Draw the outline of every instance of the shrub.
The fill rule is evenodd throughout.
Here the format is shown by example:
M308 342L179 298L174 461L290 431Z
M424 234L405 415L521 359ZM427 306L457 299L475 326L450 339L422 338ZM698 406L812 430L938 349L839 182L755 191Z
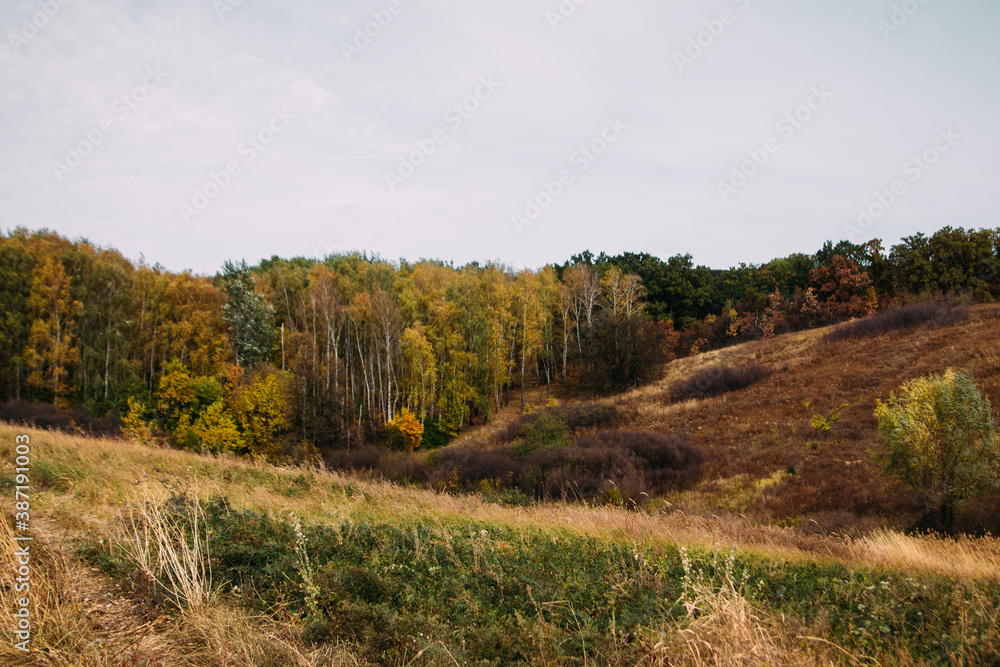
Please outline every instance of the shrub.
M404 407L393 419L388 422L388 426L393 440L399 441L408 451L412 451L420 446L424 428L423 423L411 412Z
M31 403L15 400L0 405L0 420L45 429L51 429L69 432L83 431L94 436L117 436L121 434L122 421L117 415L111 414L101 417L95 417L86 409L79 406L66 411L52 404L42 403Z
M329 450L324 453L324 459L327 465L334 469L341 470L372 470L377 468L379 460L383 452L373 445L349 450L345 449Z
M898 331L915 328L919 326L942 326L961 321L968 315L965 308L943 303L924 302L913 304L896 309L883 311L874 315L842 324L838 326L824 336L825 343L851 338L869 338L876 337L891 331Z
M494 444L508 444L528 435L530 431L539 427L533 426L534 422L541 419L551 428L559 429L551 423L553 419L559 422L571 431L588 428L595 428L615 426L621 419L620 409L612 405L605 405L592 402L578 404L548 407L545 411L522 415L508 424L494 435L492 440Z
M748 362L737 366L732 366L725 364L702 369L686 379L675 382L670 389L670 400L675 401L689 399L710 397L745 388L751 386L769 375L771 371L760 363L754 362Z
M553 415L564 423L570 429L609 427L617 425L621 417L619 409L612 405L600 404L592 402L555 407L551 411Z
M693 443L678 437L661 433L627 430L608 430L591 435L577 437L577 445L581 447L591 447L598 446L629 452L636 467L644 473L654 490L662 490L696 480L700 477L703 454Z
M523 422L523 427L520 432L520 437L513 442L512 450L516 457L524 458L540 450L565 447L572 443L569 428L559 419L549 414L539 413Z
M423 431L421 445L425 450L440 448L446 446L450 440L450 436L441 429L440 420L428 418L423 421Z
M950 531L954 526L955 513L967 500L984 496L997 485L1000 456L990 404L967 374L948 369L944 373L912 380L902 385L900 397L891 394L888 402L878 401L875 412L879 433L887 449L882 457L887 472L894 475L915 491L929 513L933 513L940 527Z
M489 448L467 447L442 450L440 460L440 474L443 479L449 477L455 470L467 486L477 485L484 480L510 485L521 475L524 465L513 458L508 448Z
M409 452L390 452L382 455L377 462L378 469L386 479L399 483L411 483L426 482L430 477L430 470L426 463L417 456Z

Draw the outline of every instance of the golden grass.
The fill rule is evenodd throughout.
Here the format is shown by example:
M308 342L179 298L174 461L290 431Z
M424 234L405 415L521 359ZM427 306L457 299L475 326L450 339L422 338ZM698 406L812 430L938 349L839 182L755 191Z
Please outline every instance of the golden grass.
M661 629L654 645L644 660L639 663L642 667L703 667L777 665L800 667L833 664L829 654L833 648L853 663L858 662L851 654L820 639L796 634L783 619L778 619L751 604L743 593L747 582L735 579L731 560L723 566L721 581L716 583L702 573L693 571L689 560L682 555L685 569L683 604L685 617L678 626Z
M790 528L756 524L739 516L691 514L667 508L656 514L609 507L557 502L518 509L485 502L479 496L458 496L360 479L317 469L280 468L230 457L203 456L183 451L147 447L127 440L91 439L54 432L15 428L0 424L0 457L8 457L16 434L29 433L36 460L73 478L33 497L33 510L59 522L64 528L80 534L90 529L104 534L118 512L130 502L139 488L147 488L154 498L162 499L172 491L190 491L195 482L203 495L224 494L234 506L251 507L277 516L290 511L305 521L339 524L347 520L406 525L416 522L439 525L472 521L496 524L517 530L537 530L561 532L635 544L688 545L712 549L721 543L778 560L797 561L804 559L835 560L849 564L925 571L972 580L997 579L1000 549L995 538L964 538L958 541L935 538L909 537L888 530L860 540L804 535ZM283 493L303 474L309 481L308 491L298 495ZM355 491L349 495L342 490L349 486Z
M924 571L951 576L959 580L981 580L1000 581L1000 540L994 537L974 538L963 536L955 539L932 536L915 537L892 531L879 531L870 536L857 540L854 545L862 559L869 564L899 569Z

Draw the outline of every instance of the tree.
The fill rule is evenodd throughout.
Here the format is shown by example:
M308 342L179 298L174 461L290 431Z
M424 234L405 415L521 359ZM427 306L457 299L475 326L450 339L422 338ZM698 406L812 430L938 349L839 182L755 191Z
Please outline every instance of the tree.
M223 401L219 400L209 405L198 417L191 429L200 447L215 452L233 452L243 447L243 440L235 422L225 408Z
M251 455L263 457L270 461L276 460L281 450L280 438L292 425L286 387L282 386L277 373L261 374L240 392L236 401L236 411L238 420L242 430L244 441ZM287 377L282 374L281 379Z
M80 359L80 352L71 333L73 318L82 311L82 303L71 298L70 291L70 279L67 275L62 264L56 259L47 257L34 269L31 293L27 305L33 316L25 357L31 372L29 382L36 387L50 393L54 404L67 408L72 387L68 380L72 368Z
M900 396L891 395L888 402L878 401L875 412L879 433L887 449L882 456L887 472L894 475L915 491L929 513L935 515L940 527L949 531L953 528L956 511L969 499L983 496L997 486L1000 457L990 403L981 393L968 375L948 369L944 373L911 380L902 386Z
M242 366L251 367L267 361L273 352L276 340L275 330L273 324L274 309L261 294L255 291L255 284L251 273L244 260L238 265L228 261L224 265L222 283L226 298L223 318L230 329L236 364Z
M390 429L403 444L408 451L412 451L420 446L424 428L422 422L411 412L404 407L401 412L388 422Z

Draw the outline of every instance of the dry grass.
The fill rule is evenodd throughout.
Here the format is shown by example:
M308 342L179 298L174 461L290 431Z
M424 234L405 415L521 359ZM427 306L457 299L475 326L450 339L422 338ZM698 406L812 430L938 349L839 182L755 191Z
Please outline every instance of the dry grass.
M503 507L472 496L455 496L359 479L317 469L282 469L227 457L206 457L174 450L149 448L124 440L90 439L29 429L37 468L35 485L46 487L32 496L33 513L74 534L93 529L106 536L124 508L154 507L175 491L191 495L195 478L202 494L225 494L234 506L250 507L278 516L291 512L309 522L372 521L400 526L419 522L446 525L478 521L519 530L581 535L635 545L682 545L709 550L721 543L777 561L838 561L850 565L940 573L967 581L996 580L1000 564L1000 542L992 538L953 540L906 536L886 531L858 540L813 536L732 516L705 516L666 509L656 514L562 503L520 508ZM208 585L176 591L183 610L167 617L153 618L119 610L111 621L94 612L94 601L108 592L92 581L96 577L54 545L54 528L40 535L33 556L37 633L32 661L14 652L9 643L0 643L0 664L89 665L123 664L210 665L360 665L350 647L326 645L308 650L298 639L302 629L296 618L261 618L208 597ZM681 630L664 630L643 664L818 664L836 657L839 651L799 637L803 631L750 606L736 581L711 584L694 578L690 587L688 618ZM153 551L171 544L181 571L197 575L201 555L183 553L178 534L163 530L164 539L145 538L144 526L156 526L159 519L148 511L123 524L134 545L144 545L136 555L152 575L158 572ZM0 457L10 456L15 436L27 431L0 425ZM13 553L10 525L0 527L0 546L6 564ZM759 494L780 483L781 474L743 485ZM308 492L289 493L303 477L308 480ZM10 594L0 592L4 606L11 607Z
M833 649L842 653L837 657L855 663L856 659L848 653L821 640L797 635L783 619L777 619L751 604L743 593L747 582L736 580L731 561L723 567L720 581L713 581L701 572L694 571L685 555L684 595L681 599L685 615L679 626L662 629L648 656L639 664L643 667L733 667L767 665L798 667L833 664L830 654Z
M420 522L443 524L479 521L521 530L554 531L637 544L678 544L711 548L720 543L780 560L829 559L866 566L877 565L924 570L971 579L995 578L1000 551L995 538L951 540L907 537L889 530L859 541L805 534L794 529L756 523L740 516L684 512L668 507L657 513L635 512L608 506L556 503L517 508L488 503L477 496L458 496L362 480L320 470L280 469L226 457L211 458L174 450L149 448L123 440L84 439L59 433L30 431L38 460L53 467L76 470L72 482L36 495L39 510L75 532L106 531L122 508L128 505L139 488L147 488L152 498L162 499L172 491L188 491L195 474L203 494L224 494L236 506L253 507L276 516L291 511L304 521L340 524L347 519L405 525ZM768 484L748 483L749 499L780 484L773 470L760 478ZM305 473L313 479L307 493L290 496L279 491L294 487L294 480ZM22 430L0 425L0 457ZM355 490L350 496L342 490L349 486Z
M13 647L11 615L3 613L0 663L6 667L34 666L59 667L115 667L138 665L153 667L336 667L361 664L349 647L335 645L306 649L298 640L302 628L290 619L258 617L215 600L172 616L145 617L142 605L113 593L111 582L73 558L38 525L31 543L31 635L28 654ZM12 611L15 599L24 593L15 593L14 534L8 521L0 521L0 607Z
M190 504L179 509L179 516L171 515L161 498L156 497L147 485L143 485L135 500L119 513L114 533L115 541L137 569L162 589L176 606L196 611L208 606L211 595L211 571L209 565L209 542L203 509L196 490Z
M977 580L1000 581L1000 540L992 537L980 538L959 537L955 539L932 536L915 537L892 531L879 531L854 543L859 553L859 558L872 565L911 571L925 571L952 577L961 580Z

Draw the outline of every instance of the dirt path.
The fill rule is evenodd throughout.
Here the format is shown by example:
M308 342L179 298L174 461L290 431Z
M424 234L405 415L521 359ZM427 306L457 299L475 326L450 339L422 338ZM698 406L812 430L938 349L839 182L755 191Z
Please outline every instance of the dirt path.
M46 611L47 621L59 624L64 641L46 642L49 646L37 647L38 664L50 665L73 664L85 665L146 666L167 665L161 658L165 648L173 642L160 632L168 625L169 619L153 610L140 600L123 594L121 586L97 568L81 560L73 551L75 534L50 520L40 518L33 520L34 536L37 544L48 552L50 563L51 590ZM78 640L84 640L90 645L83 655L71 655L79 651ZM77 651L71 648L76 643Z

